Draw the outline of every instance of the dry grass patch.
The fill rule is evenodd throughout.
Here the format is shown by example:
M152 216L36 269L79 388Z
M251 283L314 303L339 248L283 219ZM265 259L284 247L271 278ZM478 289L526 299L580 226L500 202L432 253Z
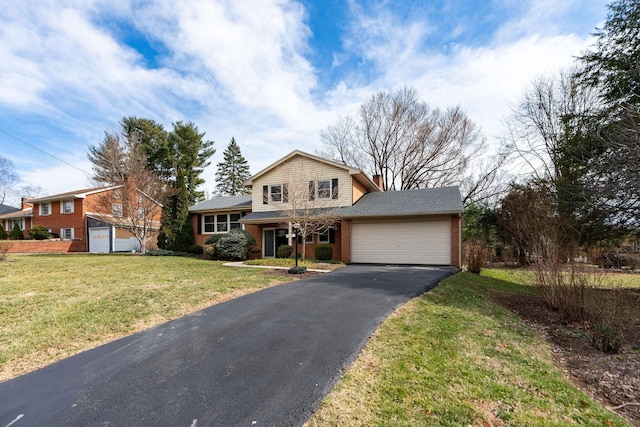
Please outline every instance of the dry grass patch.
M182 257L148 257L133 255L82 255L15 256L0 265L0 381L4 381L90 348L221 302L252 292L289 281L286 277L267 275L262 270L223 267L222 263Z

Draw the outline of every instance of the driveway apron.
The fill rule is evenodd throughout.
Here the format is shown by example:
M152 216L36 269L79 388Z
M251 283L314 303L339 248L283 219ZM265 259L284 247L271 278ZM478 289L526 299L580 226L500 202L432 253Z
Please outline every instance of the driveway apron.
M101 425L128 426L292 426L304 423L355 358L378 325L396 308L411 298L435 287L438 282L455 272L454 268L373 266L348 266L331 273L267 289L223 303L82 353L37 371L0 384L0 427L41 426L78 426Z

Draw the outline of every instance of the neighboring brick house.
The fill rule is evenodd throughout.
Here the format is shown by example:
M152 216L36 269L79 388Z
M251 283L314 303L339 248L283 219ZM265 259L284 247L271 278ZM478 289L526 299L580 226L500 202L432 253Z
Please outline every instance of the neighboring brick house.
M17 208L0 204L0 225L9 233L14 227L17 224L22 232L24 237L27 237L32 225L32 210L33 205L28 197L23 197L21 203L21 208Z
M49 241L39 241L29 242L31 246L17 247L12 251L45 252L129 252L140 249L137 241L130 232L117 225L114 216L121 215L122 205L117 203L121 186L112 186L83 189L75 191L30 199L28 201L32 206L32 210L30 226L44 226L61 240L68 243L64 245L49 245ZM156 218L152 218L157 222L156 233L159 226L159 212ZM48 247L55 248L48 251ZM115 199L115 203L110 202Z
M307 237L306 253L311 255L315 244L330 244L333 249L333 258L348 263L424 264L461 266L461 216L463 209L460 193L457 187L385 192L381 190L380 177L369 177L359 169L296 150L251 177L245 184L252 189L251 196L217 197L194 206L189 210L196 235L196 243L201 245L208 236L218 233L226 233L229 229L243 227L253 235L257 243L250 256L260 258L276 257L278 246L285 244L294 245L291 222L285 215L291 185L288 181L291 177L283 174L283 170L302 169L308 186L308 197L312 200L324 200L324 206L335 210L338 219L332 229Z

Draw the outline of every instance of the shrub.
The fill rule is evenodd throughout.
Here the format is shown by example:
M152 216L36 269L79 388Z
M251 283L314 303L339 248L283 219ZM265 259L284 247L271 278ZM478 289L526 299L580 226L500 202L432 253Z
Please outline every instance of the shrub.
M333 250L331 246L326 244L320 244L315 246L314 251L314 255L316 260L323 261L328 261L332 259L333 254Z
M280 258L287 258L291 257L293 251L293 247L289 245L282 245L278 247L277 253L277 257Z
M288 273L291 274L301 274L306 273L307 269L307 267L301 266L296 266L298 267L293 267L289 268Z
M596 323L592 329L592 345L597 349L605 353L618 353L621 347L622 342L620 329L609 323Z
M196 255L200 255L203 254L203 247L198 245L194 245L196 244L188 246L186 252L192 254Z
M0 241L0 261L5 261L8 257L8 252L12 245L12 243L6 241L2 241L1 243Z
M12 240L22 240L24 239L24 235L20 228L18 224L15 224L8 237Z
M30 238L30 239L37 240L44 240L49 239L52 235L48 228L44 226L39 225L35 225L29 230L28 234Z
M467 268L468 271L475 274L480 274L481 270L485 263L485 248L481 241L475 240L471 240L465 243L465 256Z
M239 229L234 229L222 236L215 245L216 255L218 258L225 259L246 259L246 257L250 247L256 243L255 239L250 233L245 230Z
M206 239L204 243L206 245L212 245L216 243L224 234L214 234Z
M4 227L1 226L1 223L0 226L0 240L6 240L8 237L8 235L4 228Z

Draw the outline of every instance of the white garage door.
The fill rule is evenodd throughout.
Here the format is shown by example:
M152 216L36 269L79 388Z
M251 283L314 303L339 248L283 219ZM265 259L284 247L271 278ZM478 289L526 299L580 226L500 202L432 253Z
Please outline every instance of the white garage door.
M447 265L451 263L451 227L449 219L441 221L401 222L352 223L351 234L351 261L355 263L424 264Z
M108 226L103 228L89 228L89 251L97 253L108 253L110 250L109 229Z

